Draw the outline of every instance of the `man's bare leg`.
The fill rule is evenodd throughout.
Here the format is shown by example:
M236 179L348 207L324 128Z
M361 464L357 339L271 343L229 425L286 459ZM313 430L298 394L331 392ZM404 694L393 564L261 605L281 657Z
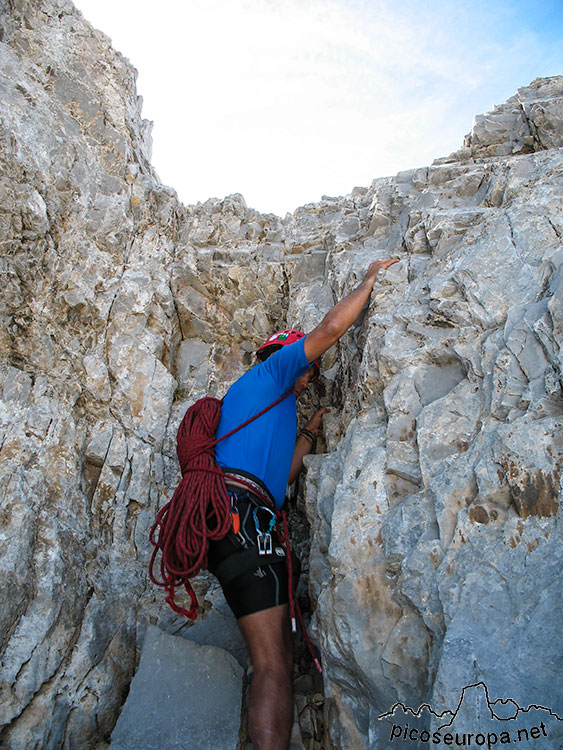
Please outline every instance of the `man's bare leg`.
M254 750L287 750L289 746L293 716L292 673L293 654L288 609L288 605L284 604L239 618L238 623L247 645L254 670L251 683L249 707L249 729L253 744Z

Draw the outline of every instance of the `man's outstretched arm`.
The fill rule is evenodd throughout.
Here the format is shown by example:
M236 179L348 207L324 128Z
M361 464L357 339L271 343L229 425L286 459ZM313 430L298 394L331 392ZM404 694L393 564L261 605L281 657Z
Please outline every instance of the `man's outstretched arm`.
M398 257L376 261L370 265L365 277L356 289L332 308L321 322L305 339L304 347L305 355L310 363L319 357L341 338L357 319L370 296L377 275L380 269L385 270L398 261Z

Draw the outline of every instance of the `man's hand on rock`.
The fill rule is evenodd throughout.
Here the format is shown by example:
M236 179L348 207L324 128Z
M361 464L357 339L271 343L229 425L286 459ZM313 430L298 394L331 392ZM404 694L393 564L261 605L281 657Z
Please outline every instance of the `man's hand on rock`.
M381 269L385 270L395 263L399 262L399 258L388 258L375 261L370 265L362 282L349 294L332 308L325 316L321 322L305 339L304 347L306 356L309 362L313 361L321 356L334 344L339 340L358 318L369 299L378 273Z
M306 429L313 433L317 437L320 431L322 420L324 414L330 412L329 408L324 407L320 409L315 413L306 426Z
M400 258L394 257L396 258L390 258L378 260L370 264L365 278L366 282L368 280L373 283L377 275L380 270L386 270L392 265L399 262Z

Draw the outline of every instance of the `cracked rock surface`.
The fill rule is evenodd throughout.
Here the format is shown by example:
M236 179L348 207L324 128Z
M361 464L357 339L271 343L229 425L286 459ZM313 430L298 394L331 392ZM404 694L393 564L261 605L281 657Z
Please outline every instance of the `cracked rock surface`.
M311 526L310 557L303 562L314 611L313 630L324 664L326 748L364 749L385 746L378 717L399 700L415 708L427 701L437 712L456 707L462 687L484 681L492 697L547 706L563 717L560 646L562 553L560 519L563 400L561 387L563 215L563 78L538 79L491 112L478 117L462 148L432 165L374 181L371 186L300 208L283 219L251 210L239 194L186 207L159 181L150 164L150 124L142 119L133 69L67 0L0 0L0 273L0 570L0 746L8 748L95 748L111 735L132 678L148 624L190 637L148 578L148 530L179 480L174 437L185 408L203 394L219 395L252 364L254 348L274 330L290 325L308 330L361 279L371 259L397 254L402 260L379 278L368 307L354 328L324 357L322 378L303 410L329 405L322 454L309 457L299 502ZM217 585L205 573L194 582L206 616L217 604Z

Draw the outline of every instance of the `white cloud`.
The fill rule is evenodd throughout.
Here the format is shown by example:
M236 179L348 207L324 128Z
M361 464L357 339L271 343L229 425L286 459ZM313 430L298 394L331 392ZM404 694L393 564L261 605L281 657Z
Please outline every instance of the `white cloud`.
M76 0L86 17L113 38L115 44L139 69L138 90L145 100L145 116L155 121L153 162L163 181L175 188L185 203L242 191L248 203L263 211L282 213L327 194L344 194L357 184L369 184L373 178L424 164L459 147L474 115L505 99L538 75L552 74L549 48L535 32L511 27L515 11L505 1L461 3L457 0L278 0L163 0L156 6L146 0Z

